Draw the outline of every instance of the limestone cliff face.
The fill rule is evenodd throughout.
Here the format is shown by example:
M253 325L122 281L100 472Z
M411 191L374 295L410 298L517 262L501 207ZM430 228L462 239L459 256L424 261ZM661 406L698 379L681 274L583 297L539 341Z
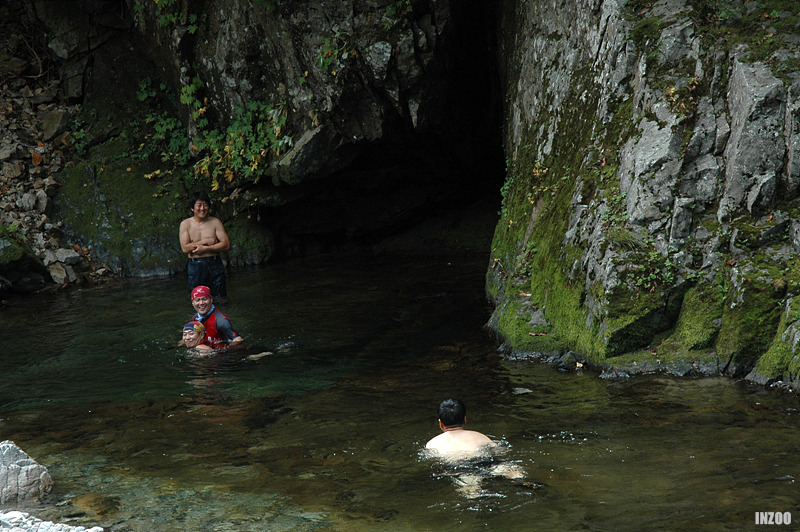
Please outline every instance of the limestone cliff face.
M675 373L720 372L762 381L795 379L800 363L797 355L800 279L796 252L800 249L798 209L798 49L795 35L800 13L771 7L769 2L730 2L721 7L704 2L665 0L650 3L616 0L508 2L503 11L501 68L507 105L504 138L509 166L501 220L495 233L486 287L498 305L490 323L515 350L557 353L570 349L602 365L633 371L666 367Z

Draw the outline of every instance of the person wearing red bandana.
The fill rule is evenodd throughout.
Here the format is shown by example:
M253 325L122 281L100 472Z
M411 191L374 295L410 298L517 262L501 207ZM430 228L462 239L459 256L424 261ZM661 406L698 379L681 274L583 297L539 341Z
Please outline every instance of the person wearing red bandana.
M191 302L197 314L192 319L201 323L205 328L205 343L216 349L230 347L243 342L243 338L235 331L228 316L214 306L210 288L206 286L198 286L191 291Z

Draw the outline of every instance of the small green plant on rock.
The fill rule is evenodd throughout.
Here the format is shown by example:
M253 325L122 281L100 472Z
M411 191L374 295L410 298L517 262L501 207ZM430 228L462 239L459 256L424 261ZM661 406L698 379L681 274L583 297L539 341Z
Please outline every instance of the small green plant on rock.
M528 240L522 253L520 259L520 265L517 270L520 275L528 277L533 273L533 260L537 250L536 243L532 240Z
M145 122L153 127L153 132L149 138L149 142L140 144L138 158L146 159L157 153L162 163L170 163L171 168L179 167L189 163L191 154L183 125L179 119L169 116L166 112L159 115L151 114L145 118ZM144 176L150 179L161 174L161 171ZM170 169L165 173L171 173Z
M207 109L206 102L200 100L200 93L204 86L203 81L198 77L194 77L191 84L181 87L180 102L185 105L191 110L192 118L195 122L198 128L202 129L206 127L208 122L204 116Z
M688 117L694 115L699 101L699 97L698 92L699 82L697 78L693 76L684 86L679 89L672 87L667 87L664 92L670 110L675 114L682 117Z
M514 185L514 173L508 172L505 180L500 190L501 194L501 208L498 214L501 216L505 216L508 212L508 207L509 195Z
M136 94L139 101L143 102L156 97L157 93L152 84L152 80L148 77L140 81Z
M344 33L337 30L333 37L322 37L322 46L318 54L318 64L320 68L324 73L333 77L340 77L345 65L344 62L355 55L355 50L350 43L350 37Z
M637 271L633 276L633 285L638 289L653 292L661 286L673 284L678 268L668 257L666 257L656 249L652 240L648 238L643 241L644 251L640 256L640 260L637 266Z
M182 88L179 100L190 109L198 133L191 143L187 137L187 130L182 121L166 112L149 114L144 122L152 128L138 148L137 158L148 159L157 156L162 165L145 176L148 180L172 176L189 185L200 180L210 180L211 191L220 190L225 185L238 185L248 182L257 183L269 169L270 159L283 153L293 145L292 139L285 131L287 114L284 105L274 106L266 102L255 101L235 110L233 119L226 129L211 129L206 114L208 106L207 98L200 99L204 86L200 78L194 78L192 83ZM147 82L143 82L140 88L142 95L149 99L152 93Z
M387 31L391 30L395 26L400 23L404 15L411 13L413 10L410 0L397 0L385 7L383 28Z
M257 183L264 173L271 155L279 155L293 144L291 137L283 134L286 118L285 108L281 106L276 107L264 102L250 102L246 107L237 109L234 120L224 133L218 130L208 132L195 147L202 156L193 169L197 175L202 175L212 180L212 190L217 190L223 182L232 183L237 178Z
M626 197L626 193L617 190L609 196L606 210L602 213L601 218L604 230L616 226L624 226L628 223Z
M72 144L78 154L85 154L87 149L87 138L86 125L84 121L80 116L73 119L70 129L70 133Z
M276 11L277 7L277 0L256 0L257 4L265 8L268 13L272 13Z
M188 0L155 0L156 6L157 26L162 27L184 25L186 26L190 34L193 34L199 29L197 15L188 12Z

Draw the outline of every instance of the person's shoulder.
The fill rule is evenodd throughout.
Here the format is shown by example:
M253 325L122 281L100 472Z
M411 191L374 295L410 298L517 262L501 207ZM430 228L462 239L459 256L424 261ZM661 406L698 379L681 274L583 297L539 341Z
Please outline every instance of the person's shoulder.
M217 318L224 317L225 319L229 319L226 313L221 310L220 308L215 306L213 312L213 314L217 316Z
M484 445L493 445L496 443L484 434L480 432L469 430L471 431L466 431L474 442L481 443Z
M445 433L436 436L432 438L426 443L425 447L428 449L433 449L435 450L440 441L444 439Z

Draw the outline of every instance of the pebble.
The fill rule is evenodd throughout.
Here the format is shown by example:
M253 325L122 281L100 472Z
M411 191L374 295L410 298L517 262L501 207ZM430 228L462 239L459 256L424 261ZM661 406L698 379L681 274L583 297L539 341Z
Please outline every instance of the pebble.
M28 513L17 511L10 511L5 513L0 512L0 531L5 532L103 532L104 528L96 526L88 529L82 526L73 526L65 524L42 520L29 515Z

